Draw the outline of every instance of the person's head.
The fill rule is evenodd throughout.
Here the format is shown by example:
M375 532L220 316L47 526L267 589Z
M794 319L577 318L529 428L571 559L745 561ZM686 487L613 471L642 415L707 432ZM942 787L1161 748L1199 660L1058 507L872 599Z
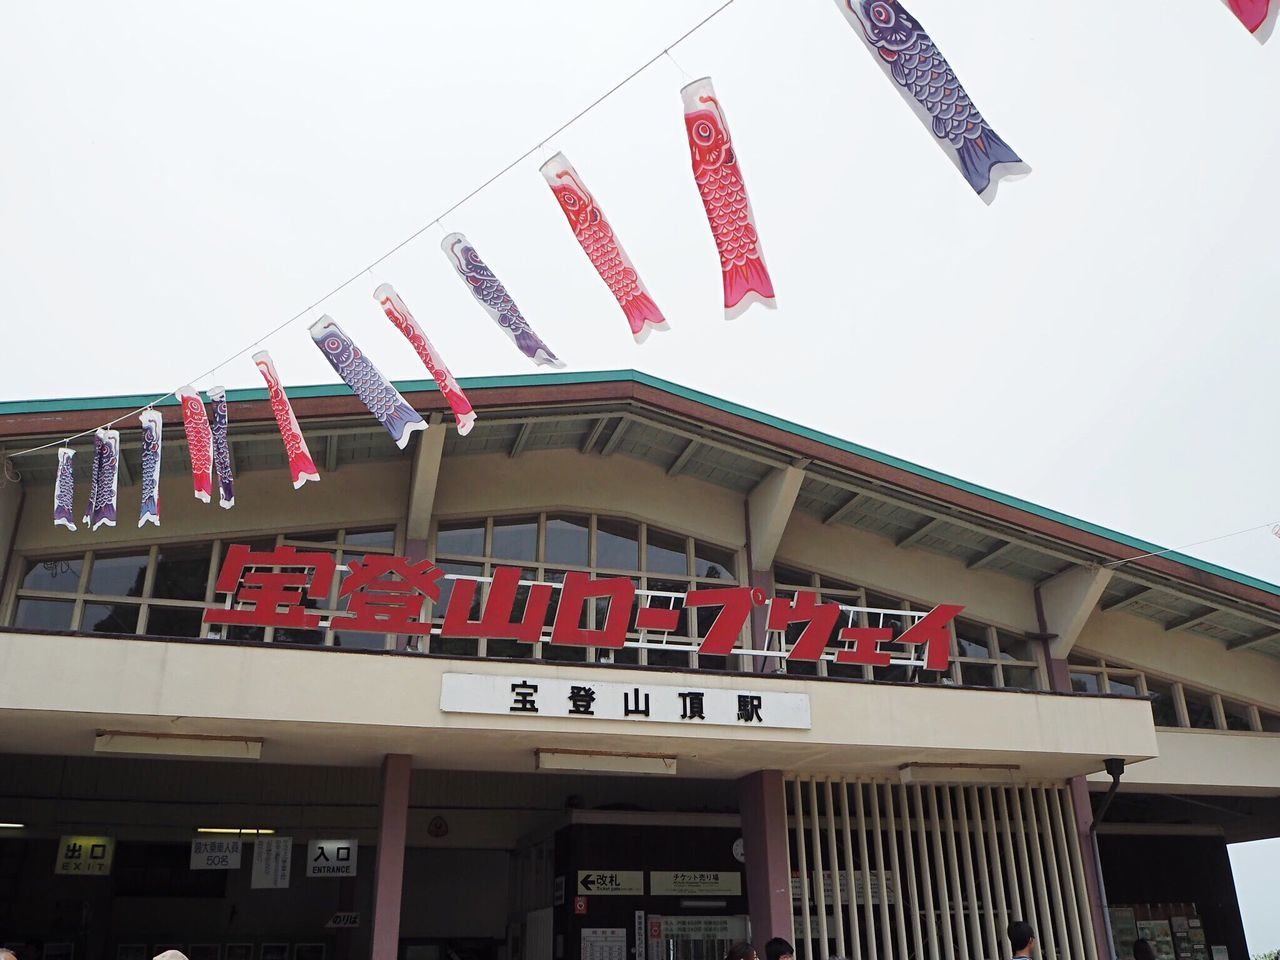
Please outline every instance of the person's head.
M794 960L794 949L790 943L782 938L773 938L766 942L765 947L765 960Z
M739 942L731 946L724 960L759 960L758 956L751 944L744 942Z
M4 947L0 947L0 960L17 960L16 954L8 948Z
M171 949L165 951L153 958L153 960L189 960L181 951Z
M1008 937L1015 955L1021 954L1029 955L1034 946L1035 938L1032 928L1026 921L1020 920L1011 923L1008 928Z
M1156 954L1151 944L1145 939L1136 939L1133 945L1133 955L1136 960L1156 960Z

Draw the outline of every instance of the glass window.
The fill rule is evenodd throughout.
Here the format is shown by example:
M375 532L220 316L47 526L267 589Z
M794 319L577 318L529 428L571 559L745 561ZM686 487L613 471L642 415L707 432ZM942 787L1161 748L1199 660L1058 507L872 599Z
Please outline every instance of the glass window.
M346 630L336 630L333 634L333 646L351 649L380 650L385 649L387 645L386 634L361 632Z
M338 541L338 530L327 530L325 531L315 531L285 534L284 539L288 541L295 541L326 545L336 545Z
M813 579L811 575L806 572L793 568L781 565L775 565L773 572L775 584L786 584L790 586L810 587Z
M77 556L73 558L43 561L32 561L22 581L22 589L40 590L64 592L78 592L83 563L83 556Z
M1107 674L1109 693L1129 697L1135 697L1139 696L1137 674L1118 674L1109 670Z
M441 561L437 565L445 574L466 577L480 577L485 573L481 564ZM442 618L449 605L451 594L456 582L452 577L447 576L439 579L440 596L433 606L433 618L438 620ZM479 619L482 591L478 586L469 613L469 619ZM435 638L433 638L431 649L435 650Z
M1012 666L1005 664L1002 668L1004 687L1009 688L1032 690L1040 689L1038 677L1038 670L1032 667Z
M1099 666L1100 662L1097 658L1073 651L1068 654L1067 662L1072 665L1089 666Z
M546 533L545 558L547 562L579 566L587 566L589 562L589 518L584 516L554 516L548 516L546 523Z
M661 596L649 596L649 603L651 607L670 610L680 609L676 628L667 634L657 633L654 638L669 637L689 637L689 612L683 605L683 598L690 588L690 584L686 581L662 580L651 577L647 581L649 590L664 593L679 594L675 597ZM719 611L714 606L712 611Z
M208 544L191 546L167 545L159 547L152 596L157 598L201 601L205 599L210 562L211 548ZM147 632L152 632L149 624Z
M639 570L639 540L638 525L629 521L606 518L599 518L597 522L596 547L596 565L601 568L627 570Z
M437 535L436 556L472 556L479 557L484 555L485 529L484 520L441 522Z
M1194 690L1184 688L1184 695L1190 727L1194 728L1207 729L1218 729L1211 696Z
M653 573L684 575L688 573L685 538L668 534L650 527L647 532L646 555L646 572Z
M1176 707L1176 702L1173 685L1164 681L1148 677L1147 682L1148 696L1152 704L1153 722L1157 727L1175 727L1180 726Z
M732 551L726 550L694 540L695 575L702 578L736 581L736 556Z
M387 530L346 531L344 542L346 548L357 548L354 552L358 552L358 549L370 549L395 550L395 529Z
M958 619L954 620L958 655L966 658L987 659L990 655L988 648L987 628L971 621Z
M1072 689L1075 693L1086 693L1095 694L1101 691L1099 674L1084 672L1071 672L1070 676Z
M149 608L146 634L150 636L167 637L183 637L194 638L200 636L202 625L202 610L196 608L170 607L153 605Z
M85 603L81 625L81 632L131 634L136 632L140 606L132 604L111 604Z
M1266 712L1260 711L1261 726L1263 731L1271 733L1280 733L1280 714Z
M1036 651L1032 641L1020 636L1004 631L997 631L996 635L999 657L1003 660L1010 660L1028 662L1036 662Z
M537 518L498 518L493 521L493 538L490 556L494 559L527 561L536 560L537 544Z
M1227 730L1238 730L1249 731L1253 730L1252 711L1248 705L1228 700L1223 697L1222 704Z
M88 591L93 594L112 596L141 596L149 559L149 553L112 556L95 556L90 574Z
M15 627L43 630L70 630L74 607L74 603L70 601L60 601L25 598L18 601L14 623Z
M991 687L996 686L994 665L986 663L972 663L966 662L961 664L961 684L968 686Z

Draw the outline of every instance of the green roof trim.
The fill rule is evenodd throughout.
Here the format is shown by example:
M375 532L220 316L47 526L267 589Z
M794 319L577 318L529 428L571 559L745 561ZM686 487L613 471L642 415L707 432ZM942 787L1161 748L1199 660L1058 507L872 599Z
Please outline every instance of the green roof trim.
M628 382L637 383L878 462L951 487L1133 548L1138 553L1158 553L1186 566L1279 596L1279 585L1097 525L801 425L635 370L615 370L506 375L459 378L464 389L518 388L542 386ZM60 412L134 408L178 405L172 397L155 404L155 394L0 402L0 417ZM351 391L343 383L287 387L291 399L349 395ZM435 379L394 381L400 392L438 391ZM228 401L267 400L266 388L233 389L227 392Z

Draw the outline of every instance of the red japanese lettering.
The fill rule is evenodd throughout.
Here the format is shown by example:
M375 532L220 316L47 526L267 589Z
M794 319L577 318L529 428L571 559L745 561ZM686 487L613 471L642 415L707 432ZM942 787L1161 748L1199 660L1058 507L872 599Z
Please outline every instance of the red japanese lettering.
M476 580L455 579L441 632L442 636L459 637L484 637L516 640L534 644L540 639L553 588L546 584L535 584L530 587L522 619L518 622L513 620L517 591L522 573L520 569L508 567L495 568L493 580L480 618L474 621L469 617L478 585Z
M424 599L438 600L443 572L427 559L415 564L401 556L367 555L361 561L350 561L350 572L339 588L339 597L349 597L345 616L333 618L333 626L357 632L381 632L405 634L428 634L432 628L430 622L420 619Z
M964 609L964 605L940 604L910 627L898 640L899 643L923 645L926 651L925 662L925 669L937 671L947 670L950 661L951 635L949 623Z
M784 631L792 623L806 623L786 658L794 660L814 661L819 660L836 627L841 608L835 603L817 603L816 594L810 591L800 591L790 600L784 597L775 597L771 600L766 629L773 631Z
M292 547L280 547L273 550L256 552L246 545L234 544L229 547L215 586L217 592L230 595L233 607L206 609L203 616L204 623L311 629L318 627L322 618L320 614L306 612L305 599L325 600L328 596L336 566L331 553L316 551L301 552ZM291 568L278 572L268 569L273 567Z
M699 654L724 655L731 653L749 619L752 606L765 603L764 591L749 587L725 587L727 588L696 589L686 594L685 608L694 608L702 606L722 606L720 611L711 625L699 648Z
M891 656L889 652L879 650L878 644L882 642L891 642L893 638L893 629L880 627L848 627L841 630L838 637L842 640L852 640L853 644L850 648L837 651L835 659L837 663L848 664L862 664L874 666L890 666Z
M635 587L629 578L621 577L594 579L582 572L570 572L565 576L551 638L552 644L621 648L625 645L628 623L635 595ZM579 627L583 606L589 599L609 597L609 605L604 625L596 630Z

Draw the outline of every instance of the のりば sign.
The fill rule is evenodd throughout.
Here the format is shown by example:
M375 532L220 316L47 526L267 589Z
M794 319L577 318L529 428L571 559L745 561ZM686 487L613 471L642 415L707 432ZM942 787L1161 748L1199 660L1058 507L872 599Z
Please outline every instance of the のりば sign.
M894 659L880 644L891 642L923 651L919 663L926 669L940 671L950 666L950 622L964 607L945 603L925 613L891 611L895 617L915 621L897 638L887 626L856 626L858 609L820 600L814 591L798 590L790 597L768 597L761 589L744 586L698 588L679 595L638 589L629 577L594 577L582 572L567 572L562 584L523 582L521 568L497 567L478 619L470 615L482 578L447 575L429 560L413 561L399 556L373 555L351 560L337 593L346 608L328 618L305 605L308 600L326 604L337 565L332 553L283 547L259 551L238 543L229 547L214 588L227 599L223 608L205 609L203 620L208 624L317 629L330 625L344 631L500 639L568 646L610 648L657 643L628 639L629 625L644 638L676 632L683 611L706 607L716 613L696 652L718 657L736 652L801 661L832 659L837 663L888 666ZM750 651L737 646L753 610L765 606L767 630L781 634L781 651ZM424 615L425 601L439 602L446 579L452 587L440 627ZM593 628L581 627L586 609L602 609L601 600L608 601L604 622ZM545 627L556 590L560 594L549 635ZM514 617L520 588L528 588L522 614ZM803 625L786 650L789 627ZM827 648L833 634L844 647Z

